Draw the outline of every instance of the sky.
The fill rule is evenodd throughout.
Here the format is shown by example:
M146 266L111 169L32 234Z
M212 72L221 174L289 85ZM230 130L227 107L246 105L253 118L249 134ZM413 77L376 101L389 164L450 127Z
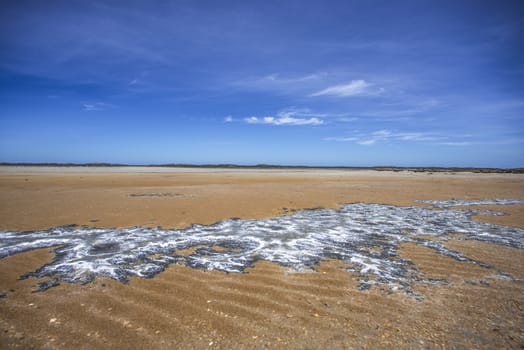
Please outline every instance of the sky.
M520 1L415 0L411 1L270 1L19 1L2 1L0 7L0 162L101 162L139 164L185 163L198 164L220 163L337 166L405 166L524 167L524 4Z

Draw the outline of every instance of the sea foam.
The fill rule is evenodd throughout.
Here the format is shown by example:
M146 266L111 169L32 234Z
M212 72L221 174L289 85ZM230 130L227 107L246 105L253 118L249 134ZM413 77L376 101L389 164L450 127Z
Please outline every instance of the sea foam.
M524 203L524 200L498 199L477 201L452 200L448 201L423 201L437 209L419 206L399 206L359 203L347 204L337 209L313 209L296 212L289 215L259 220L228 219L211 225L193 225L184 229L170 229L135 227L120 229L108 229L67 226L38 231L15 232L11 231L0 231L0 258L38 248L53 247L56 255L54 260L23 277L48 277L47 281L40 284L40 291L63 282L89 283L99 276L105 276L124 282L133 276L150 278L161 272L170 264L183 263L192 268L230 272L242 272L259 260L271 261L296 271L313 271L315 266L325 259L340 259L348 264L348 270L356 272L359 276L361 289L378 286L392 290L403 290L409 293L413 282L448 283L444 280L432 280L416 269L413 262L399 257L399 244L412 243L430 248L436 252L457 260L490 268L488 264L474 260L441 244L450 238L466 240L478 240L524 250L524 229L502 226L472 220L472 216L477 214L504 215L493 211L448 209L452 207L476 205ZM424 239L419 236L431 236L440 238L436 240Z

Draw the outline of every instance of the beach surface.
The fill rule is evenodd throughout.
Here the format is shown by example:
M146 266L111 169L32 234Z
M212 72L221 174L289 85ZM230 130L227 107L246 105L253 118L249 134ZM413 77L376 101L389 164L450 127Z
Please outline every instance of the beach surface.
M410 260L414 270L426 280L443 280L447 283L414 282L410 284L410 294L373 285L367 289L359 288L362 278L344 261L326 258L310 270L301 272L262 259L239 273L194 268L182 262L172 264L152 278L131 277L126 283L101 276L88 283L63 283L43 291L35 292L44 278L19 278L55 260L54 247L37 249L4 257L0 262L0 348L123 349L223 348L332 349L369 348L524 348L524 250L510 246L468 239L457 233L456 239L421 235L417 240L437 243L471 260L461 261L439 253L428 244L399 243L398 259ZM321 169L211 169L132 167L0 167L0 231L44 230L65 225L122 229L137 226L150 228L185 229L194 224L209 225L232 218L256 220L290 215L310 208L337 208L350 203L380 204L399 207L430 207L418 200L446 200L524 199L524 175ZM524 204L492 205L474 206L505 213L503 217L484 213L474 216L475 221L524 229ZM215 246L217 252L225 247Z

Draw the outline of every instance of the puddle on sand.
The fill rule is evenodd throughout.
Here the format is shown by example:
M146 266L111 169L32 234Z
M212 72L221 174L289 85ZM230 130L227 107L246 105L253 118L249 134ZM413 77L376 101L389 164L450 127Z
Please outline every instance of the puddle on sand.
M441 243L453 237L465 240L478 240L524 250L524 230L475 221L471 217L477 214L504 215L493 211L446 209L450 207L490 204L509 204L524 203L524 200L497 199L478 201L423 201L440 210L420 206L400 207L388 205L358 203L345 205L338 209L314 209L295 212L290 215L260 220L229 219L210 225L194 225L184 230L137 227L121 229L106 229L66 226L40 231L16 232L0 231L0 258L38 248L55 247L56 257L52 262L22 277L49 278L38 287L43 291L62 282L77 283L89 283L99 276L105 276L124 282L131 276L153 277L172 263L183 263L192 268L233 272L242 272L259 260L271 261L297 271L307 271L324 259L338 259L350 264L349 270L359 274L361 289L377 286L391 290L403 290L408 294L413 294L410 289L413 282L448 283L444 280L427 279L411 262L398 256L399 244L410 243L425 246L453 259L490 268L487 264L469 258L458 252L445 248ZM438 240L419 239L422 237L439 237Z

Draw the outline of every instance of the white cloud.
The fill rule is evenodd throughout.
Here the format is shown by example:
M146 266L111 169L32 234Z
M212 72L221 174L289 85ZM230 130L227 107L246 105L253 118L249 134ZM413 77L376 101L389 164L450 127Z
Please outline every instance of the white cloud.
M451 146L470 146L476 144L472 142L462 141L458 141L460 142L446 142L436 143L440 145Z
M260 117L254 116L248 117L243 119L245 123L254 124L281 125L321 125L326 124L325 118L330 120L326 123L333 121L346 123L351 122L358 120L358 118L348 118L348 113L341 113L337 114L329 113L321 113L315 112L308 108L298 108L293 106L282 109L273 116ZM337 141L336 138L331 138L330 141ZM226 116L225 122L229 121ZM235 121L233 118L231 121Z
M94 103L87 103L83 104L83 110L86 111L103 111L109 109L113 107L113 105L101 102L98 102Z
M357 137L327 137L329 138L324 138L325 141L329 141L346 142L355 142L359 140Z
M395 132L388 130L379 130L369 133L362 133L347 137L331 137L323 139L326 141L353 142L362 145L373 145L379 142L398 141L426 142L442 140L449 138L432 133L416 132Z
M392 119L390 120L404 119L411 116L429 111L441 106L441 102L433 98L425 99L412 98L413 100L410 99L394 103L390 102L391 103L381 104L377 106L378 109L374 111L360 113L362 116L371 117L382 119Z
M278 73L274 73L269 75L251 80L247 80L242 83L258 86L266 84L278 84L287 85L298 84L310 81L313 81L321 79L326 76L326 73L315 73L306 75L298 76L283 76Z
M343 122L345 123L354 122L358 120L359 120L359 118L353 117L341 117L336 119L339 122Z
M256 124L279 125L320 125L324 123L323 121L315 117L311 118L296 118L288 116L276 117L269 116L260 118L254 116L244 119L244 121L250 124Z
M327 114L313 113L310 109L306 108L297 108L292 106L284 109L280 111L274 116L259 117L253 116L244 119L244 121L250 124L284 125L321 125L325 123L321 118L329 116Z
M278 112L277 115L279 117L298 117L302 118L307 117L313 117L318 118L329 117L330 115L323 113L316 113L312 112L309 108L297 108L293 106L287 108L285 108Z
M497 146L500 145L513 145L524 144L524 138L509 138L511 139L497 140L488 140L482 139L484 140L470 141L454 141L438 142L432 143L436 145L453 146L461 147L464 146L487 145ZM463 135L463 137L471 137L471 135Z
M262 80L269 80L274 82L285 83L287 84L292 83L299 83L307 81L316 80L323 78L327 74L325 73L317 73L300 76L290 77L282 77L279 73L275 73L262 78Z
M288 75L276 73L263 76L252 77L232 82L232 86L243 89L273 91L288 94L303 94L308 90L312 89L327 76L327 73L321 72L316 73L299 75Z
M386 138L390 136L392 134L391 131L387 130L380 130L372 133L373 136L380 138Z
M226 123L230 123L234 121L233 117L231 116L227 116L224 118L224 122Z
M346 84L332 86L312 94L309 96L331 96L346 97L362 95L367 95L379 93L383 91L383 89L379 89L377 92L373 92L369 89L373 84L368 83L364 80L352 80L350 83Z
M372 136L375 141L400 140L401 141L432 141L441 140L443 137L433 134L421 132L398 132L396 133L389 130L378 130L380 131L373 132Z
M308 108L299 108L292 106L291 107L285 108L278 112L277 115L279 117L289 117L306 118L310 118L312 117L321 119L322 118L329 118L334 119L341 122L345 122L354 121L358 118L348 118L349 113L322 113L314 112Z
M377 141L377 139L371 139L367 140L359 141L357 143L361 145L372 145L376 143Z

